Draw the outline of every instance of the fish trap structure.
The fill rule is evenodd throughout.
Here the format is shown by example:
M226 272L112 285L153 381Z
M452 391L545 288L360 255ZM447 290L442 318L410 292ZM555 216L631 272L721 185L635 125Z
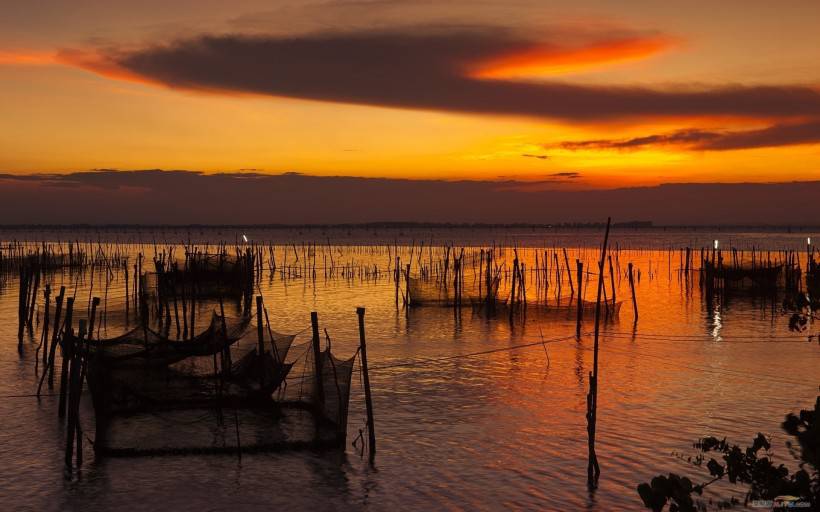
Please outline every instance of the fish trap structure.
M552 299L541 302L535 302L528 306L542 312L559 314L563 313L572 314L576 314L580 308L582 317L595 316L596 301L592 301L583 299L578 300L576 296L567 296L559 299ZM624 301L620 300L616 301L609 300L605 302L600 302L604 320L613 319L617 319L620 314Z
M457 256L450 247L446 247L445 258L439 265L440 272L434 275L422 269L417 277L410 275L409 264L406 273L406 293L405 302L411 307L460 307L464 304L477 308L485 306L494 307L496 303L505 302L504 298L499 297L499 290L503 269L493 260L492 252L481 250L477 258L475 254L465 255L463 248ZM398 296L398 277L397 280L397 298Z
M486 285L480 286L472 280L467 283L446 283L432 281L416 277L410 277L407 283L411 306L418 307L453 307L462 302L473 305L477 305L491 300L501 302L507 299L498 297L500 281L497 277L489 282L489 292Z
M732 247L729 258L725 258L722 250L712 250L711 255L707 252L701 254L701 285L707 297L731 294L742 294L774 296L780 291L797 291L801 288L802 274L797 253L793 251L780 251L774 254L774 259L770 253L760 254L752 251L750 261L744 261L743 255ZM807 264L811 268L811 260ZM812 280L808 276L807 283Z
M174 260L173 253L164 253L154 258L155 272L144 275L146 292L161 300L195 294L204 298L243 296L252 291L255 280L256 261L254 252L247 248L244 252L237 250L234 255L228 254L227 250L223 249L213 253L192 251L186 252L184 261L180 262Z
M79 402L84 379L88 384L95 417L94 451L103 456L132 456L201 453L227 453L315 448L341 448L345 443L351 380L358 352L348 359L340 359L332 353L329 346L320 347L317 319L313 338L296 358L291 356L295 334L283 334L272 330L258 296L256 316L227 317L214 312L206 329L187 340L174 340L143 325L111 339L87 339L84 321L76 334L69 326L59 340L66 360L68 431L76 434L78 458L82 452ZM66 465L71 466L74 436L67 443Z
M565 275L570 294L561 295L561 274L556 275L558 286L554 288L555 296L550 296L546 266L529 269L519 260L517 248L513 250L514 258L508 270L506 262L499 263L494 250L482 250L471 264L463 264L464 251L450 260L449 250L446 258L440 266L444 271L433 276L420 271L417 276L406 274L407 304L412 307L446 307L459 308L466 305L486 313L507 313L511 315L527 310L554 316L573 315L579 319L594 316L596 302L583 299L583 270L579 268L578 279L574 286L568 270ZM618 319L624 301L616 301L614 272L610 260L609 281L611 294L602 301L603 321L613 321ZM535 286L530 286L531 295L529 302L527 297L528 281ZM605 280L604 275L588 274L596 279ZM633 293L633 308L635 303L633 285L629 285ZM506 282L502 293L502 278ZM569 264L566 258L567 270Z
M814 259L813 251L811 251L808 256L807 260L806 285L807 291L814 302L820 301L820 262Z
M81 269L96 262L84 249L70 242L65 248L62 244L56 245L42 243L39 247L18 243L9 243L0 247L0 273L8 273L21 272L26 269L34 268L42 272L52 272L67 269Z

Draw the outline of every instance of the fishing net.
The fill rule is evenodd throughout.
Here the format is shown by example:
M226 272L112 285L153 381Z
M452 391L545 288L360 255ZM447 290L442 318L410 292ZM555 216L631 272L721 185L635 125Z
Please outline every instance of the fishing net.
M460 297L462 304L478 304L486 300L488 296L502 301L506 299L498 297L500 281L497 277L491 280L489 287L489 295L486 279L481 279L476 275L466 275L459 284L460 295L457 291L456 284L450 279L446 280L425 279L414 277L409 277L408 284L409 297L411 306L453 306Z
M306 376L308 380L307 392L302 396L313 406L320 416L320 420L332 426L340 436L344 436L346 430L348 409L351 381L356 355L346 360L336 358L328 348L320 353L320 378L316 378L316 371L308 372ZM315 368L312 350L308 352L306 364L311 368Z
M294 359L289 355L296 335L279 333L263 323L261 339L258 326L249 317L227 318L214 313L207 328L189 340L172 340L146 327L139 327L115 338L88 343L88 380L97 419L97 436L101 449L111 454L159 454L169 452L210 452L233 449L285 449L297 446L336 445L344 439L354 358L342 361L326 350L321 353L319 379L310 349ZM296 399L287 400L287 380L295 364L304 370ZM184 430L170 432L161 428L168 425L185 425ZM224 435L231 423L233 415L235 438Z
M231 358L233 362L230 368L229 381L248 389L256 390L269 395L279 388L291 370L293 363L286 363L287 356L295 336L278 333L263 325L263 354L260 359L259 352L258 338L246 337L242 339L231 348L232 354Z
M576 312L578 307L577 298L571 296L559 299L550 299L532 304L528 304L528 306L543 308L547 310L566 311ZM616 301L614 303L610 300L605 301L601 300L601 314L616 318L619 314L624 301ZM581 300L582 314L585 316L594 315L596 307L596 301Z
M222 384L217 377L216 365L218 355L220 364L224 365L225 356L232 353L234 345L247 333L250 322L248 317L226 318L214 313L208 327L201 333L188 340L172 340L146 327L139 327L115 338L104 340L93 340L88 345L88 362L89 382L95 402L95 409L99 405L103 414L141 410L195 406L207 401L213 389L222 394ZM246 399L240 393L233 397L230 393L226 396L231 399ZM219 371L227 371L224 366Z
M92 341L89 347L90 356L111 369L128 365L132 366L159 367L167 366L189 357L209 355L224 350L238 340L247 332L250 321L250 317L226 318L214 312L207 328L201 333L188 340L173 340L145 326L137 327L116 338Z
M211 297L234 296L253 289L255 263L251 252L234 256L223 253L189 253L183 262L175 261L171 262L164 259L154 259L155 272L147 272L143 276L146 294L151 298L188 297Z
M704 266L707 277L722 279L724 283L736 287L742 287L748 285L770 288L774 288L782 281L781 279L785 266L783 265L765 265L752 267L732 266L716 266L708 261Z
M411 306L430 306L451 307L456 304L457 297L456 288L452 280L448 281L410 277L408 284ZM499 297L500 279L497 274L487 287L486 277L467 274L459 285L461 289L460 298L462 304L468 304L478 306L485 304L489 296L495 306L503 307L509 303L509 292ZM551 298L542 298L535 295L527 303L527 307L539 310L560 312L577 311L578 305L577 299L572 295L567 295ZM610 319L618 317L623 301L613 302L610 300L601 302L602 315ZM581 300L582 312L584 316L594 314L596 301ZM520 302L524 299L520 297L516 300Z

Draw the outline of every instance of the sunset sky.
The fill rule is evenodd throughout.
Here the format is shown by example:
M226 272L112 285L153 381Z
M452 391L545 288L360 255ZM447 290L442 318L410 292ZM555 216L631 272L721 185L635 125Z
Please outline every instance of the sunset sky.
M70 172L91 169L182 169L208 172L256 172L369 177L563 181L568 188L603 188L681 182L760 182L820 179L820 3L814 0L693 0L682 2L583 0L553 2L521 0L506 2L369 1L143 0L139 2L100 0L3 0L0 25L0 173L17 174Z

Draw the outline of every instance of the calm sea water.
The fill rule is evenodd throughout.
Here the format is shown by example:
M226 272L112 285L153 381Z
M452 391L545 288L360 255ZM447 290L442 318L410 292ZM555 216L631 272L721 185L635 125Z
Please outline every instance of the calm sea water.
M4 279L0 293L0 447L0 508L18 510L245 510L268 509L359 510L641 510L635 487L658 473L675 471L706 479L672 453L691 453L691 443L704 435L727 436L734 441L748 443L758 431L771 435L776 458L791 463L779 425L786 413L812 406L820 380L820 345L790 331L778 304L744 297L708 310L697 286L679 278L680 255L668 247L702 246L719 237L724 247L804 248L806 233L653 231L613 233L622 272L631 261L642 274L636 288L641 318L634 330L632 305L624 303L618 322L605 324L601 343L598 452L602 473L598 490L587 490L585 400L592 357L592 338L565 339L576 331L573 315L529 309L525 319L487 318L466 309L417 308L408 312L396 309L391 278L325 278L320 268L316 279L283 279L266 271L260 284L275 330L300 333L296 343L308 341L309 311L317 311L338 355L352 355L358 343L356 306L365 306L378 450L374 468L349 445L344 453L284 453L235 456L178 456L96 460L88 447L83 470L67 478L63 470L64 429L56 419L56 397L36 398L35 341L26 337L22 356L17 351L17 282L14 275ZM536 247L570 246L569 258L581 257L591 266L600 232L493 232L322 233L308 231L286 233L294 239L313 239L338 262L386 268L390 259L383 243L431 240L478 244L512 242L531 248L520 253L533 269ZM141 241L176 242L190 238L233 239L233 231L203 231L195 234L141 231ZM124 283L118 274L109 284L108 305L111 315L102 335L118 335L125 328L113 313L122 299ZM48 277L54 290L64 283L70 292L77 288L78 305L86 301L91 280L62 272ZM349 441L364 423L363 392L355 378L349 422ZM106 234L102 242L134 241L134 233ZM185 435L186 425L169 423L161 428L169 435ZM93 413L86 403L82 414L86 430L93 429ZM628 299L628 281L616 281L618 299ZM39 232L30 238L67 239L66 235ZM514 347L543 339L551 343L523 348ZM285 247L278 248L277 263L284 266ZM97 281L93 294L103 296L105 287ZM265 239L265 233L251 232L253 240ZM77 239L99 239L81 231ZM593 285L585 297L594 301ZM527 295L534 300L533 281ZM19 232L6 238L24 239ZM398 248L407 258L410 248ZM739 491L725 486L722 493Z

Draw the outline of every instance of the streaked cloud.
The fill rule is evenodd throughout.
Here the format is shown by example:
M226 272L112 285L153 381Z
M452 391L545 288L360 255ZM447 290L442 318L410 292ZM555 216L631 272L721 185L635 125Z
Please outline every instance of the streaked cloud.
M54 52L33 51L23 50L6 50L0 49L0 66L27 66L52 65L58 63Z
M727 131L715 131L695 129L678 130L673 132L621 139L595 139L559 142L554 144L546 144L545 148L557 148L574 151L583 150L617 150L626 151L669 146L675 148L706 151L721 151L820 143L820 120L810 120L806 122L789 124L779 124L757 130Z
M506 184L511 184L516 186L523 185L541 184L562 183L579 179L583 176L580 172L572 171L562 171L553 173L531 176L526 180L522 180L519 176L511 175L499 175L497 178Z

